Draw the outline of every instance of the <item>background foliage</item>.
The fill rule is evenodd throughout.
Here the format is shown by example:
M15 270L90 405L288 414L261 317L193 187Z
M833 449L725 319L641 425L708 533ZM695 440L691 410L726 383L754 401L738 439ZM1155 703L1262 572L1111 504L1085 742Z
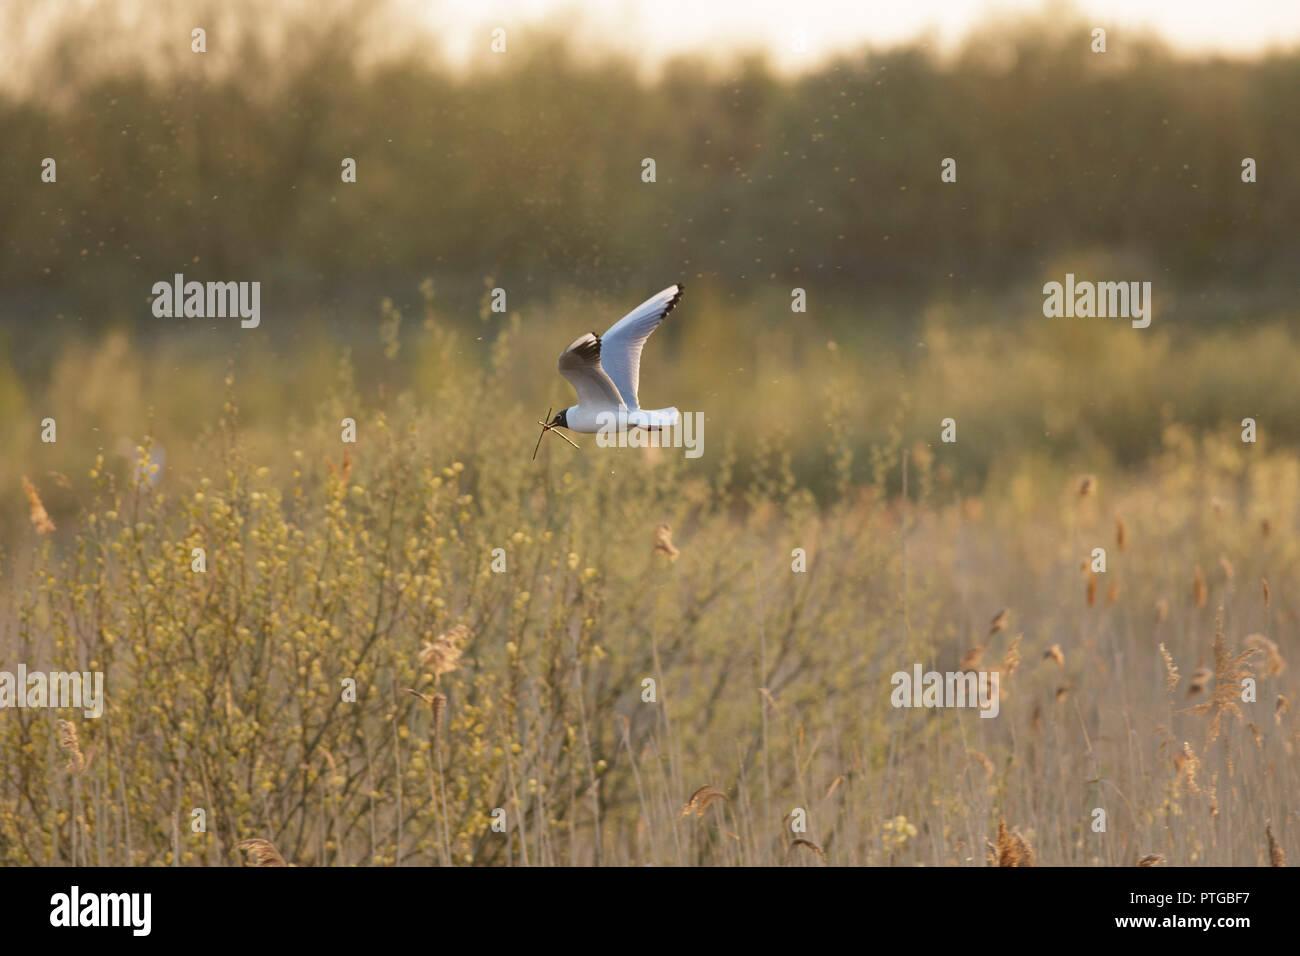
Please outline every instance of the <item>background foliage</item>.
M6 8L9 63L0 126L0 667L104 669L110 706L99 722L42 710L0 713L0 862L233 864L241 839L270 838L291 863L980 863L1003 818L1051 863L1266 862L1265 828L1294 845L1295 674L1253 654L1260 700L1211 734L1216 711L1188 710L1234 682L1231 655L1262 633L1283 661L1295 651L1300 413L1294 315L1298 52L1240 61L1189 59L1146 37L1110 37L1111 53L1088 54L1088 27L1050 16L989 24L949 58L917 45L846 56L791 78L751 55L728 62L679 59L654 76L551 32L510 34L510 53L458 73L411 49L380 55L395 26L386 5L263 8L240 0L203 13L170 1L133 20L118 2L60 23L49 46L28 45L32 6ZM529 463L536 416L574 400L552 364L563 345L680 278L687 297L647 348L644 402L705 413L704 458L549 444ZM887 675L916 661L947 671L975 646L1006 675L1001 717L892 710ZM1140 333L1119 320L1044 320L1040 285L1069 271L1083 278L1152 281L1156 316ZM148 290L177 271L191 279L262 281L263 324L152 318ZM470 629L456 670L434 676L420 650L459 624ZM817 850L793 846L783 816L805 808ZM46 534L31 521L25 475L57 528ZM657 524L672 525L678 559L652 551ZM1080 570L1092 547L1110 549L1105 576ZM726 796L686 815L687 799L708 784ZM194 23L211 23L205 57L188 52ZM441 721L406 688L447 697ZM359 440L343 458L341 418L357 419ZM1111 813L1108 837L1087 829L1095 806ZM1241 157L1259 160L1260 182L1240 183ZM944 156L958 158L958 184L938 183ZM58 159L58 184L38 182L43 157ZM338 181L343 156L359 160L356 185ZM1260 422L1259 444L1239 442L1245 416ZM162 461L149 482L135 475L145 452ZM494 286L508 291L506 315L485 307ZM338 702L343 677L358 681L358 704ZM791 288L808 289L809 312L789 311ZM491 549L507 549L509 573L490 573ZM189 832L191 808L208 810L208 832ZM958 419L957 444L936 441L948 416ZM70 755L62 718L74 721L81 758ZM639 181L644 156L657 159L658 183ZM42 418L57 419L58 442L39 441ZM494 808L507 810L507 835L487 827ZM791 572L792 549L808 550L808 573ZM203 546L210 570L191 572L191 548ZM1171 690L1162 645L1183 676Z

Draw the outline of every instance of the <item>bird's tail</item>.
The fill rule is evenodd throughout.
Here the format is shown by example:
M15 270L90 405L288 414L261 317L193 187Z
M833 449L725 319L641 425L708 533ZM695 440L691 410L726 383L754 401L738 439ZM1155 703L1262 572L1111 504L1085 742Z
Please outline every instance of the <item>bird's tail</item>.
M628 427L639 427L651 430L670 428L680 425L680 412L675 406L661 409L650 410L642 409L630 410L627 414Z

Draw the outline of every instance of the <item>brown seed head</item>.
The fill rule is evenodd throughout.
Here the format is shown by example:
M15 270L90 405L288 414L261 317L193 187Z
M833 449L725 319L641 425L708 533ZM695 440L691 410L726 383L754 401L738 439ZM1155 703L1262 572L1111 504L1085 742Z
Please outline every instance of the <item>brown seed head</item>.
M1008 831L1004 820L1000 820L996 844L988 843L990 854L990 861L1000 867L1034 866L1032 847L1016 828Z
M85 769L86 761L80 748L77 730L74 724L65 720L59 720L58 725L60 732L60 748L68 756L67 773L75 775L79 774Z
M727 799L723 792L712 786L707 785L697 790L690 798L684 806L679 818L687 816L694 811L697 816L702 816L709 804L718 799Z
M1167 689L1171 694L1180 679L1178 669L1171 655L1167 650L1164 644L1160 643L1159 649L1165 664L1167 677L1166 681Z
M457 625L448 631L439 635L431 641L425 641L418 659L421 666L429 670L436 678L455 671L459 666L462 654L462 646L472 635L465 625Z
M235 845L237 849L243 850L249 855L246 865L256 867L282 867L287 865L280 853L270 841L258 838L243 840Z
M1266 676L1279 676L1285 669L1286 663L1280 653L1279 645L1262 634L1254 633L1244 638L1243 643L1245 647L1257 650L1265 657L1264 667Z
M1286 858L1284 850L1276 840L1271 830L1271 824L1266 824L1266 834L1268 846L1270 865L1274 867L1282 867L1286 866Z
M1003 677L1008 677L1012 675L1018 666L1022 658L1019 649L1019 644L1024 634L1020 634L1013 639L1003 657L1000 670L1003 672Z
M787 862L793 857L798 849L802 848L813 853L819 858L825 860L825 855L824 850L818 845L808 840L801 838L793 840L787 852Z
M436 738L442 723L443 715L446 708L448 699L446 695L440 692L436 692L432 697L430 704L432 715L432 725L433 736Z
M37 491L25 475L21 477L23 490L29 504L29 518L38 535L45 535L55 530L55 526L48 514L41 500Z
M1216 740L1220 734L1223 718L1231 715L1241 720L1239 690L1245 678L1253 676L1250 659L1263 653L1258 647L1249 647L1237 655L1228 650L1223 628L1223 607L1220 606L1217 617L1216 632L1213 644L1214 668L1213 674L1215 686L1208 700L1191 708L1191 712L1209 716L1210 722L1207 732L1207 743Z
M671 537L671 529L668 524L662 523L656 527L653 538L654 542L653 553L664 553L670 560L675 561L680 553L673 543Z

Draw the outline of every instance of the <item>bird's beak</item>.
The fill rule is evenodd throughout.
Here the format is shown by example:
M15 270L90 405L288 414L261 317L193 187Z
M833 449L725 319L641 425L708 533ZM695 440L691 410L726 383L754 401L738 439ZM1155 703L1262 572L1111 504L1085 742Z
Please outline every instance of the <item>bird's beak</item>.
M538 438L533 455L533 460L535 460L537 454L543 437L545 433L558 427L559 417L558 413L554 418L549 421L544 420L536 422L541 426L541 431ZM566 436L556 431L557 435L576 448L580 447ZM549 417L551 409L548 408L547 417Z

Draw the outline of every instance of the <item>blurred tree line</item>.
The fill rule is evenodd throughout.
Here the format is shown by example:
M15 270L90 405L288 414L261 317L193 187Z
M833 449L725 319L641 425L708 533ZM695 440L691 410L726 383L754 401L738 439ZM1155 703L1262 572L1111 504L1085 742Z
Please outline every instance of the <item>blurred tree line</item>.
M84 17L61 24L25 92L0 99L0 319L13 329L61 318L85 328L156 325L146 302L152 283L178 272L196 280L262 280L264 309L332 310L415 287L424 275L476 305L485 275L528 297L572 285L646 293L676 279L706 279L740 298L800 286L845 301L1000 289L1066 271L1076 250L1105 250L1115 279L1172 280L1194 290L1215 282L1293 295L1300 199L1299 51L1243 61L1183 57L1150 38L1110 36L1108 54L1090 52L1089 25L1032 19L988 24L942 61L921 44L844 56L789 79L756 54L724 63L681 57L648 82L631 61L575 48L559 23L547 33L516 31L504 56L484 50L465 73L411 52L363 64L358 40L378 22L355 3L283 16L276 32L273 13L235 2L229 27L207 37L213 65L189 50L192 10L160 2L135 61ZM103 70L88 65L110 42L119 58ZM1242 184L1241 161L1258 161L1259 183ZM57 184L39 181L44 157L57 160ZM939 182L944 157L957 160L957 183ZM357 183L340 182L344 157L357 160ZM642 160L655 159L657 182L642 182Z

